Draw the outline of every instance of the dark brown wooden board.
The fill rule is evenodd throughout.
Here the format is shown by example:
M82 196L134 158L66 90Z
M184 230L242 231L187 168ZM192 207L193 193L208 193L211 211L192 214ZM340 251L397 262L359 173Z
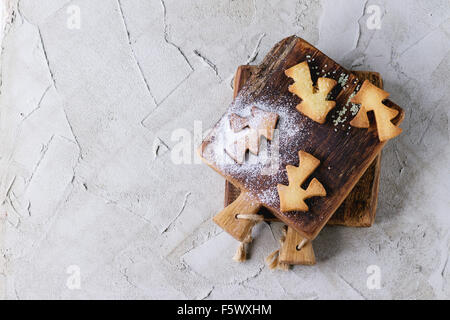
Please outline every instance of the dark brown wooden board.
M374 223L376 211L380 171L380 165L381 153L375 159L343 202L328 222L329 225L340 225L352 227L369 227ZM238 93L250 76L257 70L257 66L249 65L238 66L235 76L234 83L234 98ZM378 72L362 71L352 71L361 81L367 79L377 86L383 89L383 82L381 77ZM240 190L227 180L225 182L225 190L224 205L225 207L232 203L240 195ZM258 213L263 215L267 221L279 221L268 209L262 207Z
M293 36L282 40L273 48L258 67L257 72L250 77L229 109L201 145L200 154L205 162L231 182L257 203L267 208L281 220L293 228L302 236L310 240L314 239L342 203L364 173L380 152L385 143L379 141L375 124L368 129L352 128L349 123L353 117L348 110L347 121L337 128L331 120L349 100L352 95L362 83L356 76L339 65L317 49L302 39ZM280 155L288 155L281 160L280 170L275 174L269 176L256 172L250 175L241 171L236 174L236 166L227 166L217 162L217 152L221 151L219 126L229 120L229 113L242 113L253 105L262 101L281 112L288 112L284 115L287 120L294 120L297 128L308 128L287 139L280 139ZM336 101L336 108L330 112L324 124L319 124L295 111L295 107L301 100L296 96L289 93L288 87L293 81L284 74L285 70L303 61L311 60L310 68L316 67L319 71L318 77L312 72L313 81L326 74L337 81L343 75L347 77L346 86L337 85L331 95L331 99ZM288 181L285 169L286 165L298 165L299 161L295 154L299 149L313 155L322 162L312 175L323 184L327 192L327 197L317 197L307 200L309 212L281 212L279 208L279 199L276 195L276 184L281 183L287 185ZM386 105L399 111L398 116L393 120L393 124L399 124L403 117L403 110L390 100L385 100ZM232 210L223 209L225 214L233 214ZM283 111L280 106L294 106ZM267 198L267 194L275 196Z

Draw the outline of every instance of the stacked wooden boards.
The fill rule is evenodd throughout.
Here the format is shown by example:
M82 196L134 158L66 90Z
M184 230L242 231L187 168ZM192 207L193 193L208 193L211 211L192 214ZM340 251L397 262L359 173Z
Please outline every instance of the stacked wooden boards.
M355 114L347 106L366 78L378 87L382 85L379 75L374 73L361 73L357 75L346 70L315 48L303 40L294 36L283 40L274 47L259 66L246 66L238 69L235 89L236 99L202 144L200 153L204 161L229 181L226 187L226 208L215 217L214 221L239 241L246 241L256 220L252 217L283 221L296 231L301 243L314 239L326 223L356 226L369 226L374 222L381 150L385 143L380 141L374 124L367 129L353 128L349 123ZM224 150L219 142L223 140L224 123L229 121L231 113L239 115L247 113L251 105L280 114L280 118L285 120L278 125L281 134L290 133L289 138L285 135L281 141L281 169L268 177L259 169L250 166L251 170L235 165L225 165L219 161L219 154ZM274 189L277 184L286 184L287 178L284 167L298 163L298 157L294 159L299 149L320 159L321 164L314 174L327 188L327 197L308 199L309 212L285 212L280 210L280 201ZM295 111L295 106L299 101L298 97L291 95L286 88L293 82L284 75L284 71L301 61L308 61L313 82L324 77L332 79L338 84L329 95L329 99L336 101L336 108L330 112L326 122L318 124ZM404 117L402 109L389 100L383 100L386 106L396 111L396 116L392 122L397 126ZM288 237L295 238L292 230L287 230ZM283 249L279 255L283 257ZM285 124L290 121L290 127Z

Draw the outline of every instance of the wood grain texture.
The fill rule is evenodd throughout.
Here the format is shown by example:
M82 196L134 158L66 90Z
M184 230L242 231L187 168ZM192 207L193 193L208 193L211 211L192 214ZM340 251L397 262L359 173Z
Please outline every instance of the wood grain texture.
M329 225L339 225L351 227L368 227L372 226L375 220L378 196L381 164L381 152L375 159L367 170L344 201L336 211L328 222Z
M252 227L257 223L252 220L238 218L236 215L257 214L261 207L261 204L253 199L245 192L241 192L239 196L230 204L224 208L221 212L214 216L213 221L240 242L244 241L251 232Z
M311 65L322 71L322 76L326 74L337 80L344 75L347 85L338 85L333 89L331 98L336 101L337 108L331 111L325 124L320 125L291 109L287 109L285 118L296 122L296 127L308 129L303 131L299 130L291 139L280 139L280 154L288 156L281 159L280 170L275 174L267 176L255 171L252 176L233 173L234 167L227 167L221 163L216 162L215 152L221 150L216 148L221 133L215 129L229 117L225 115L204 141L200 149L200 154L205 162L243 191L248 191L276 216L294 229L307 239L314 239L341 204L379 153L385 143L379 141L374 123L369 129L350 128L349 123L353 117L350 113L346 114L347 122L342 123L342 128L334 126L331 120L339 111L338 107L346 105L351 96L362 83L358 78L302 39L292 36L281 41L273 48L258 67L257 72L253 74L239 92L237 98L229 110L237 113L257 102L263 101L277 110L281 106L298 104L301 100L288 92L288 86L293 82L284 75L285 70L300 62L311 58ZM314 177L321 181L327 191L327 196L309 199L310 212L290 212L284 213L279 210L279 197L267 198L262 195L273 194L277 183L287 184L286 165L294 165L298 163L298 158L290 157L301 149L321 160L321 165L314 173ZM402 109L389 100L385 100L386 105L399 111L399 115L393 120L393 124L400 124L404 114ZM317 81L317 76L313 76L313 81Z
M291 265L312 265L316 262L314 253L311 241L308 241L299 251L297 246L301 243L304 238L300 235L292 228L288 226L286 237L281 247L279 257L279 263L283 263Z
M347 197L327 223L330 225L339 225L353 227L369 227L373 224L375 219L378 194L380 172L381 156L381 152L363 175ZM234 80L234 97L236 97L241 88L252 74L257 71L257 66L242 65L238 67ZM383 82L379 73L367 71L352 71L361 81L367 80L383 89ZM232 203L240 194L240 190L227 180L225 180L225 190L224 205L225 207ZM266 221L279 221L268 209L262 207L258 213L263 215Z

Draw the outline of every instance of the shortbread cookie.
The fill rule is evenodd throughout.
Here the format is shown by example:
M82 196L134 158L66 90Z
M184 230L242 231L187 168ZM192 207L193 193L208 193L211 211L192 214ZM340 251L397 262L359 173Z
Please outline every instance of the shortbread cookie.
M295 94L302 99L301 103L296 106L297 110L318 123L323 124L329 111L335 107L335 101L329 101L328 96L330 92L337 83L337 81L329 78L320 77L317 81L317 88L314 87L313 84L308 63L305 61L290 68L285 71L285 75L295 80L294 84L289 86L289 91Z
M355 117L351 120L350 124L355 127L362 128L369 128L370 124L368 119L367 112L372 111L374 112L375 120L377 128L379 140L381 141L385 141L395 137L401 133L402 129L392 123L391 120L395 118L398 115L399 111L388 107L382 102L389 97L389 93L379 88L372 84L366 79L357 94L350 100L353 103L361 105L359 110Z
M238 163L242 164L245 158L245 154L247 150L256 155L259 153L260 137L263 136L268 140L272 140L274 131L278 118L278 114L262 110L252 106L250 117L241 117L233 112L230 117L230 126L234 132L238 132L247 127L248 128L245 134L240 136L230 144L226 146L226 151L230 157L234 159Z
M288 186L281 184L277 185L278 192L280 199L280 211L285 212L297 210L300 211L308 211L309 209L304 200L316 196L326 196L326 191L322 184L315 178L310 182L306 190L301 187L301 186L305 181L319 165L320 161L310 154L303 151L298 152L300 162L298 167L290 165L286 166L286 168L289 184Z

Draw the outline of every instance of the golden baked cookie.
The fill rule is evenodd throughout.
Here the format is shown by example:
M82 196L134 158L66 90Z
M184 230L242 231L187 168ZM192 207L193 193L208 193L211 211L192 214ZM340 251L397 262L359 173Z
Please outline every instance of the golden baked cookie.
M289 86L289 91L301 98L302 100L296 107L298 111L313 120L321 124L325 122L328 112L335 107L336 102L327 100L328 95L333 88L337 83L337 81L329 78L320 77L317 81L317 88L314 87L311 79L310 70L307 62L305 61L290 68L285 71L285 75L295 80L294 84Z

